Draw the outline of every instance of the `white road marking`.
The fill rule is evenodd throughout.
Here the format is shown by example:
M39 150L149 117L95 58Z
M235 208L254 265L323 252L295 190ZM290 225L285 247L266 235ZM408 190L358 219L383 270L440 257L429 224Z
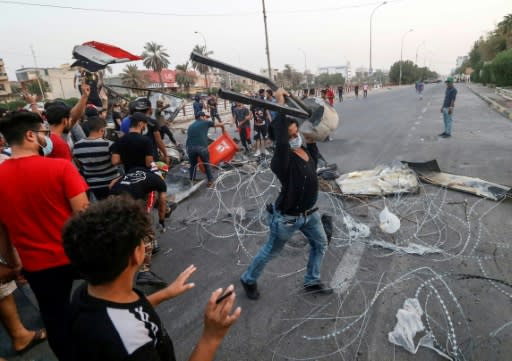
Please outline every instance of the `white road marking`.
M333 288L334 292L338 294L341 294L347 291L352 281L356 274L359 267L360 261L364 252L365 248L365 244L362 242L354 242L346 251L343 256L342 259L338 265L333 277L330 283L331 288Z
M425 108L423 108L421 112L424 113L426 112L427 108L426 106Z

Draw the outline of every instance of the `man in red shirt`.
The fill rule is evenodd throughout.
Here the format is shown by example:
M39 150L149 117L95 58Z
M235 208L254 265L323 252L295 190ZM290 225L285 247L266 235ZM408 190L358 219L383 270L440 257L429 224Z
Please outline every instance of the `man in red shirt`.
M326 97L330 105L333 106L334 104L334 100L335 96L333 91L329 84L328 86L327 84L326 93Z
M78 103L71 109L65 102L59 101L50 102L45 104L46 118L50 126L51 133L50 137L53 144L53 149L49 156L51 158L60 158L72 160L72 156L70 148L68 144L62 136L66 136L81 117L84 112L90 92L90 87L84 83L82 86L82 95Z
M61 232L64 224L72 214L84 210L88 205L88 200L86 195L87 185L71 162L61 159L51 159L41 156L51 153L52 143L46 128L37 114L29 112L18 112L0 121L0 130L12 148L12 157L0 164L0 214L0 256L14 269L19 269L21 265L15 254L14 247L18 252L26 277L38 301L43 321L48 332L49 344L59 360L70 360L71 356L69 337L70 294L73 280L79 278L71 266L62 246Z

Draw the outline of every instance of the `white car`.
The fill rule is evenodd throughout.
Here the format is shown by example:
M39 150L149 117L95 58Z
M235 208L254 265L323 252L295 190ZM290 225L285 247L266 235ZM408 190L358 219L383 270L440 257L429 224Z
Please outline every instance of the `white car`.
M40 113L41 111L41 114L44 110L44 102L37 102L37 107ZM24 110L31 111L31 104L27 104L27 105L23 107Z

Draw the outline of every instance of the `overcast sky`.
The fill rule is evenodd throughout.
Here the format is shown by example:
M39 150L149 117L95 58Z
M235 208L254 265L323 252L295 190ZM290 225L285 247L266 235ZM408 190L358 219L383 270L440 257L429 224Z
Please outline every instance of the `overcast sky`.
M0 58L4 59L10 79L15 80L15 70L23 66L28 67L35 66L29 46L34 45L39 67L51 67L70 62L73 46L91 40L113 44L137 54L141 54L145 42L154 41L165 46L170 54L171 67L185 62L195 44L203 44L203 38L193 31L200 31L204 36L209 50L214 50L214 58L258 72L266 65L264 31L261 0L202 0L186 1L164 0L137 1L103 0L76 1L66 0L40 0L39 4L45 4L114 10L167 13L163 15L122 14L105 12L64 9L11 4L0 0L2 19L0 23ZM475 40L489 31L508 13L512 13L511 0L391 0L376 11L373 20L373 69L389 68L392 63L400 59L401 38L410 28L415 30L405 36L403 57L414 61L418 51L418 64L425 64L444 75L455 67L456 56L467 54ZM306 59L308 68L315 72L319 66L344 65L349 60L353 68L369 66L369 25L371 12L382 1L362 0L266 0L268 26L272 68L279 68L288 63L303 72ZM119 72L125 65L117 65L113 72Z

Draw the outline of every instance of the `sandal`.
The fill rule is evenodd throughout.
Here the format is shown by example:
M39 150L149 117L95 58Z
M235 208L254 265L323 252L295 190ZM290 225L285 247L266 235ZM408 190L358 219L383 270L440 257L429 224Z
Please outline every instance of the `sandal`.
M31 341L24 348L19 350L14 350L20 355L25 353L37 345L47 340L47 333L45 329L44 328L42 329L36 330L34 335Z

